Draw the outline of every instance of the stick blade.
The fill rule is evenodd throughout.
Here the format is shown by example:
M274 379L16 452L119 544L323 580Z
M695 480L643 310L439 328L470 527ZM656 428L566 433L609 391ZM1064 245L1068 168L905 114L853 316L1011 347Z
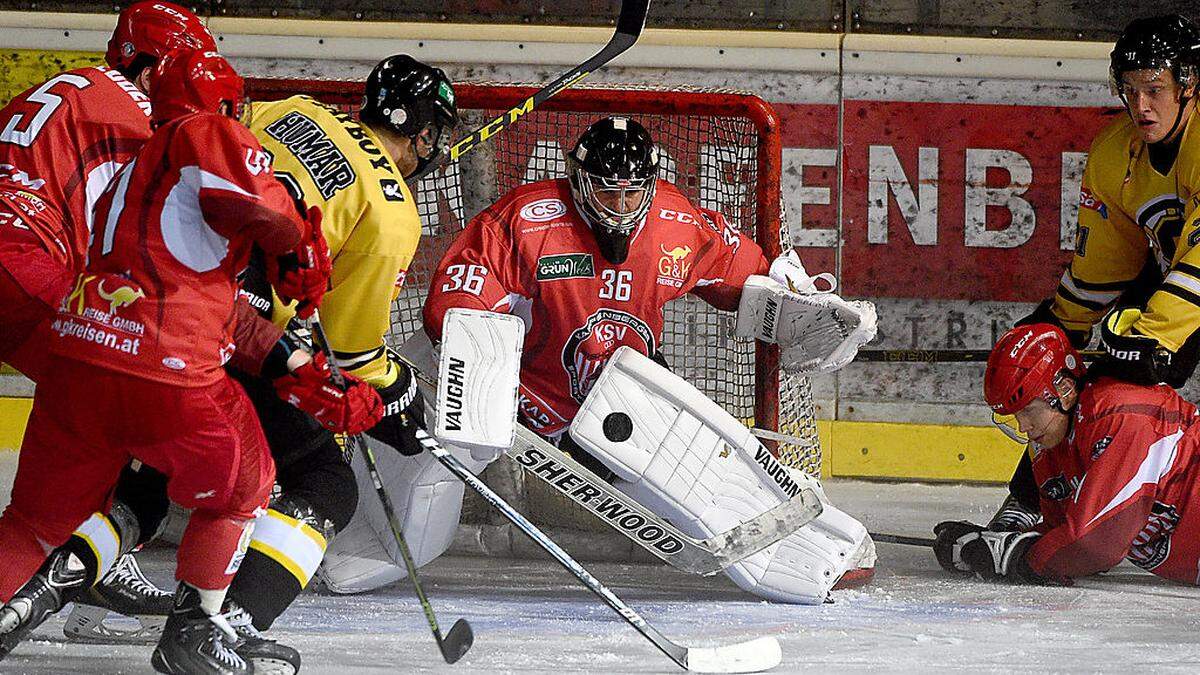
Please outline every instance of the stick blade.
M774 637L768 636L741 643L717 647L692 647L687 650L687 669L692 672L707 673L749 673L765 671L778 666L782 660L782 649Z
M439 644L440 648L445 661L449 664L457 662L470 648L473 644L473 631L469 623L464 619L458 619Z

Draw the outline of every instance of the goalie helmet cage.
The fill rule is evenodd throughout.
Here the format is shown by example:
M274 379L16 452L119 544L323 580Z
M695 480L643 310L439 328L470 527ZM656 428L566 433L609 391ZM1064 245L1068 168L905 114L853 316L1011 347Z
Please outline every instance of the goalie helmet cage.
M660 89L624 85L565 89L468 154L421 180L414 191L424 227L421 241L393 310L390 340L395 346L420 326L422 305L432 272L446 248L471 217L511 189L531 181L565 176L564 154L588 125L606 115L625 114L646 125L660 149L660 175L680 188L694 204L722 212L739 230L755 239L770 261L781 251L780 202L781 145L779 120L771 106L757 96L737 92L680 88ZM782 462L817 476L822 461L808 379L779 373L777 347L734 339L734 315L715 310L697 298L689 296L668 305L661 349L672 369L741 420L806 440L803 444L779 443L776 452ZM254 100L276 100L300 93L355 115L363 94L362 83L320 80L247 79L247 94ZM476 128L527 99L536 87L499 84L455 84L456 97L464 128Z

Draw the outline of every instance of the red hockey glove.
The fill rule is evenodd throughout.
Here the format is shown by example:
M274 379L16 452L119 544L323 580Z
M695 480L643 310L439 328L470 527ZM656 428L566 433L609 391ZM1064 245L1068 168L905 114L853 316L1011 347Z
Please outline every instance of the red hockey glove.
M322 215L318 207L314 206L308 209L305 220L306 231L295 251L278 257L267 256L268 276L278 295L285 301L298 300L297 316L306 320L319 305L328 287L328 282L332 269L328 248L321 229Z
M383 404L375 388L359 379L347 374L343 374L346 384L345 391L334 384L332 372L323 353L316 353L311 361L275 381L276 391L281 398L312 416L324 427L336 433L358 434L376 425L383 415Z

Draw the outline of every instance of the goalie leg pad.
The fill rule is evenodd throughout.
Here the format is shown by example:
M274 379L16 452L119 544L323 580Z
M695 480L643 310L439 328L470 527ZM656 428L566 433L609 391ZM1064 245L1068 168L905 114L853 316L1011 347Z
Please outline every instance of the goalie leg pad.
M686 382L630 348L619 348L593 387L570 428L571 437L616 474L614 485L692 537L706 538L726 531L807 490L816 489L815 481L802 474L792 474L775 460L742 424ZM725 570L741 588L772 600L803 603L821 603L846 567L849 555L857 546L855 524L865 537L865 528L832 507L828 515Z
M406 457L385 449L375 439L366 439L373 449L381 479L397 511L403 534L417 565L424 565L444 553L452 543L460 518L465 485L450 473L429 453ZM318 578L327 589L335 593L346 594L370 591L406 577L406 569L383 508L360 453L352 456L352 466L359 485L358 507L348 526L334 538L317 573ZM475 473L481 472L487 463L473 460L469 450L445 446Z
M493 461L513 444L514 437L524 323L519 317L487 311L455 308L448 311L444 319L439 368L434 435L440 442L467 448L478 461Z

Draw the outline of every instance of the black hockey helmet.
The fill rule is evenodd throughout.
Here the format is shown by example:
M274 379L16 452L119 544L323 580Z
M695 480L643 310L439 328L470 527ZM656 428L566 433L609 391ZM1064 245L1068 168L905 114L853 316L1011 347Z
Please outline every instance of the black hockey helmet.
M575 205L592 229L606 259L615 264L621 264L627 258L629 237L646 216L654 196L658 171L658 152L648 131L640 123L625 117L610 117L595 122L582 134L566 158L568 176Z
M1178 14L1139 18L1129 23L1117 41L1110 55L1110 85L1114 93L1124 99L1122 88L1122 75L1127 72L1141 69L1169 70L1179 85L1184 88L1197 83L1197 68L1200 64L1200 31L1190 19Z
M390 56L377 64L368 77L365 86L365 97L359 118L368 123L381 126L409 138L416 151L418 138L432 148L424 157L417 151L418 165L416 171L406 178L418 179L431 169L439 155L448 149L452 131L459 121L452 84L442 69L426 65L407 55Z

